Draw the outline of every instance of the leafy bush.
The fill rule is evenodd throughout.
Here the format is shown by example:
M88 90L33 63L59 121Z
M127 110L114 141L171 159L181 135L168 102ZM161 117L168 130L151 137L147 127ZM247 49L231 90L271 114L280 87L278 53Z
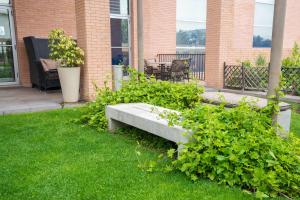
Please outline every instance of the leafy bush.
M245 60L241 62L241 65L245 67L253 67L253 65L251 61L249 60Z
M300 48L298 44L296 43L295 43L293 48L292 51L291 55L290 55L287 57L283 59L282 64L283 67L300 67Z
M236 185L243 189L255 192L258 198L269 196L273 197L280 195L292 197L296 197L300 195L300 168L299 149L299 141L291 136L287 141L277 136L275 128L271 127L272 121L268 110L263 110L259 112L253 110L253 108L246 103L242 103L238 108L226 109L222 106L216 106L198 105L193 109L184 111L179 121L173 116L169 119L174 123L180 125L194 133L189 143L188 143L178 159L173 161L171 165L166 165L183 172L193 180L203 177L225 184L232 186ZM173 157L174 150L170 150L169 155Z
M257 68L258 67L267 67L268 63L267 65L267 61L265 56L261 54L260 53L257 57L255 63Z
M130 70L131 78L128 82L124 82L121 90L117 91L113 91L107 87L101 89L97 89L97 95L95 103L91 103L87 109L86 113L81 120L85 123L98 129L103 130L107 129L107 121L105 117L105 107L108 105L112 105L120 103L129 103L142 102L177 110L181 110L194 107L196 103L200 101L200 94L204 92L202 87L198 87L196 83L191 83L187 84L166 82L162 81L157 81L154 79L148 79L142 74L138 74L135 70Z
M249 191L255 192L258 197L283 195L290 197L296 197L300 195L300 171L299 146L300 142L291 136L288 140L284 140L277 136L276 131L271 125L272 123L270 107L258 111L246 103L242 103L239 107L225 110L224 106L214 106L202 105L200 102L203 89L192 83L188 84L174 83L157 81L153 79L147 80L144 75L131 71L132 78L129 82L125 83L122 89L118 91L113 91L107 87L101 89L97 89L98 94L95 102L90 104L85 114L82 119L84 123L102 130L107 129L107 122L105 116L105 107L110 104L143 102L181 111L181 116L173 115L169 115L170 125L175 124L180 125L194 133L191 142L187 143L185 149L181 152L180 156L177 160L162 158L164 162L156 162L150 161L148 166L151 171L160 164L166 171L177 170L183 172L193 180L203 177L231 186L235 185ZM175 149L167 151L170 158L174 157Z
M77 46L76 42L69 36L65 34L65 32L61 29L54 29L50 32L49 36L49 40L50 58L52 59L60 62L61 67L76 67L80 65L84 64L84 54L83 50L78 47Z
M241 60L243 61L238 60L239 63L245 67L266 67L268 66L268 62L265 56L266 55L260 54L255 58L255 60L253 61L248 59L246 60Z

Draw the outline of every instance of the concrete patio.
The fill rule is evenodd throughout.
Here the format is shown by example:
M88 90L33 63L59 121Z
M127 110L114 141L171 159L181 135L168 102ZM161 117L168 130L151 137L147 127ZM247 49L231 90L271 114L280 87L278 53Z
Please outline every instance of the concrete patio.
M58 90L45 92L46 91L41 91L35 88L13 87L0 87L0 115L15 113L34 112L39 111L43 111L57 109L61 109L64 107L71 107L81 105L79 104L74 104L62 105L62 101L63 103L61 91Z

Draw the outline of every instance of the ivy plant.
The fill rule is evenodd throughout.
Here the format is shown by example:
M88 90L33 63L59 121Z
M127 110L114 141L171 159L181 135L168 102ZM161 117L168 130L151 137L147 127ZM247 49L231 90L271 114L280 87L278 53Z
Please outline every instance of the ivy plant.
M201 103L203 88L194 83L187 84L158 81L152 78L148 79L134 70L130 70L131 80L125 83L120 91L112 91L109 87L97 88L97 97L94 103L90 103L80 121L88 125L104 131L107 127L107 121L105 115L105 107L111 104L143 102L180 111L181 115L165 113L161 115L169 119L169 126L178 125L183 127L187 130L192 131L193 135L190 142L186 144L178 159L176 159L177 153L175 149L170 149L166 156L160 155L157 161L150 161L144 166L148 172L162 169L166 172L173 171L179 171L185 174L194 181L203 177L219 183L239 187L244 190L255 193L258 198L281 196L292 198L300 196L300 141L291 135L288 139L283 139L278 136L276 131L277 127L272 127L272 114L274 109L279 109L275 102L263 109L253 108L253 106L243 101L237 108L226 109L224 105L214 106Z
M136 72L137 71L129 68L129 73L131 77L129 81L123 82L123 86L120 90L116 91L112 91L109 87L99 88L96 87L97 92L97 96L95 102L91 103L87 108L86 113L81 120L84 123L97 128L98 129L103 130L107 128L107 121L105 117L105 107L108 105L122 103L130 103L141 102L164 107L180 111L186 109L190 109L194 107L196 103L200 101L201 95L204 91L203 87L198 87L196 83L191 82L186 84L179 83L175 83L163 81L157 81L153 78L147 79L144 74Z

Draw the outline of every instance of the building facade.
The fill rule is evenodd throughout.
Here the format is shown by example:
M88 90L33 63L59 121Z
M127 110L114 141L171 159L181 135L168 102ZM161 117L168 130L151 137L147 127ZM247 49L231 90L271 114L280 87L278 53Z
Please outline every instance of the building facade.
M78 40L78 45L84 49L86 56L86 64L82 67L81 82L81 93L83 98L88 99L94 98L94 82L101 87L106 79L111 84L112 64L129 64L137 68L138 59L137 44L138 40L137 25L137 2L142 0L62 0L58 1L40 0L0 0L0 85L19 85L27 87L31 87L28 62L23 40L25 36L47 37L50 30L54 28L61 28ZM208 86L220 88L223 86L223 63L237 64L237 62L244 60L252 60L262 53L269 60L272 34L272 26L274 7L274 0L163 0L143 0L144 59L153 58L160 54L191 53L206 52L206 77L205 81ZM284 44L284 55L289 54L295 42L300 42L300 12L300 2L296 0L287 0L287 11Z

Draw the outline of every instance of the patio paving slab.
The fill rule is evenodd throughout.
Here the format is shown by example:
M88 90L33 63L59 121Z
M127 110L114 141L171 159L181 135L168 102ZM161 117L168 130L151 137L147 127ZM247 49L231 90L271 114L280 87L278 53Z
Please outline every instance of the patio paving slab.
M18 113L44 111L56 109L61 109L64 107L73 107L82 105L82 103L70 104L66 104L62 106L63 101L61 91L57 90L53 91L41 91L35 88L13 87L2 87L0 90L0 115Z

